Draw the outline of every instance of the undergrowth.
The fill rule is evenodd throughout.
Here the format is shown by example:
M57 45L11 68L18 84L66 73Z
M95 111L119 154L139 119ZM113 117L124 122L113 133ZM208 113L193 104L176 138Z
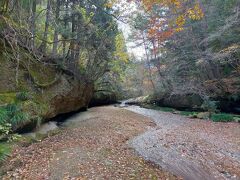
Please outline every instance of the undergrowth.
M13 130L17 127L24 123L24 122L28 121L29 118L27 113L23 112L20 105L16 104L12 104L2 107L0 107L0 125L4 126L10 123Z
M5 143L0 143L0 165L1 163L1 162L5 161L7 158L11 153L11 146L9 144Z
M215 122L231 122L233 121L240 122L240 115L229 114L225 113L219 113L217 114L212 114L211 116L211 120Z
M19 135L14 133L14 130L18 127L29 119L28 116L28 114L22 111L20 104L11 104L4 106L0 107L0 163L1 163L10 155L11 151L11 147L9 143L10 142L18 140L20 137Z

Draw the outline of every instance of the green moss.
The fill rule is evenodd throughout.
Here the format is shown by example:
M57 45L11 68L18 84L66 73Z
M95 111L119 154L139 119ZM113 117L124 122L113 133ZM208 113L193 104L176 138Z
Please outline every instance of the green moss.
M35 109L37 113L39 116L44 116L48 111L49 113L50 105L46 99L47 96L48 95L44 94L46 96L45 98L41 96L35 96L35 99L34 100L36 109Z
M29 69L29 72L35 84L41 87L46 87L51 85L55 83L58 79L58 77L56 75L56 71L52 68L39 63L35 63L31 65Z
M16 93L14 92L11 92L7 93L1 93L0 96L0 105L2 105L11 104L15 102L16 98Z
M38 106L34 101L29 100L27 101L26 101L22 103L22 107L23 111L25 111L32 115L32 116L37 115L39 111L39 107Z

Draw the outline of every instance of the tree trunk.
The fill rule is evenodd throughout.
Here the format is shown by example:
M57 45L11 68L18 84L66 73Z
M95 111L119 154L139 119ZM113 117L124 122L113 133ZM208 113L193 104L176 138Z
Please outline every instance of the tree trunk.
M78 21L77 26L77 44L75 50L76 54L75 52L75 62L78 62L80 55L80 49L81 45L80 47L81 43L81 29L82 31L81 26L82 25L81 18L81 14L78 14L77 18L78 16L78 20L77 23Z
M75 53L76 39L75 35L76 31L76 23L77 25L76 18L76 11L75 13L76 5L76 1L74 0L71 9L72 7L72 13L71 17L72 21L72 33L71 35L72 39L70 43L67 55L68 65L68 66L72 72L75 72Z
M52 0L48 0L47 3L46 18L45 24L45 28L43 37L42 42L39 48L40 51L45 54L46 53L47 43L48 33L50 18L51 1Z
M142 38L144 46L146 58L147 60L148 73L150 82L151 82L154 93L156 92L156 90L153 80L152 76L151 67L149 56L147 50L147 46L144 36L143 32L142 34Z
M58 23L60 12L60 7L61 3L60 5L60 0L57 0L56 5L55 20L56 21L55 24L54 40L53 46L52 53L53 56L56 56L57 52L58 44L58 32L59 34L58 29L58 24L60 23Z
M34 0L32 1L32 5L31 12L32 10L31 19L30 25L31 37L32 35L31 40L31 48L33 51L35 44L35 39L36 29L35 25L36 15L36 0Z
M159 45L157 47L154 41L153 39L152 44L154 50L153 51L154 58L156 62L156 65L159 77L162 83L164 90L170 91L172 90L172 86L171 82L167 79L161 71L161 64L159 56L158 58L157 55L156 49L159 49L160 48Z
M68 13L67 12L68 8L68 4L69 4L68 0L66 0L65 5L65 11L64 24L64 28L67 29L68 22L67 18L68 20ZM63 51L62 54L63 52L63 57L67 56L66 55L66 40L65 42L66 38L64 34L63 36L63 45L62 43L63 47Z

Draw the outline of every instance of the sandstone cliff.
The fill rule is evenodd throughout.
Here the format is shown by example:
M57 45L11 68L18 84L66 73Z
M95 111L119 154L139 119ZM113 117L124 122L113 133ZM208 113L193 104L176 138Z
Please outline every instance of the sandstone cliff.
M54 117L59 114L76 111L82 108L87 108L93 93L93 84L89 83L83 80L87 78L77 78L63 70L55 64L41 62L36 60L23 50L20 55L19 66L17 65L17 61L9 56L11 50L3 48L3 44L1 44L0 55L0 106L5 106L9 104L18 104L24 112L25 112L29 115L29 119L22 124L21 127L26 125L39 123L39 119L44 120ZM29 97L22 101L18 97L23 92Z

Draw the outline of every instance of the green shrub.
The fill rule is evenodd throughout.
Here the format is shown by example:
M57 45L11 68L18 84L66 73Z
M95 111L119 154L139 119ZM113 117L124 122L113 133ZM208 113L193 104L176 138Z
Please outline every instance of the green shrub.
M30 99L31 99L31 98L28 92L20 92L16 94L16 99L20 101L26 101Z
M213 101L207 98L207 100L206 98L201 106L202 109L211 113L217 112L218 105L218 101Z
M29 120L28 114L22 111L19 105L13 104L9 105L5 106L7 107L1 107L0 110L0 140L6 140L11 141L16 139L17 137L17 135L13 134L13 130L14 130L18 127L25 122Z
M10 122L14 128L25 123L25 122L29 120L28 114L24 112L18 111L20 112L18 112L15 114L14 115L11 119Z
M20 135L14 134L13 131L13 126L17 124L23 122L21 121L26 120L26 114L22 112L21 113L21 108L19 108L16 104L12 104L4 107L0 107L0 141L3 142L7 141L9 142L18 140L20 137ZM9 145L6 143L0 143L0 163L4 161L10 155L11 151L10 145Z
M0 140L7 139L8 139L8 137L12 130L12 128L11 124L7 123L1 123L0 126Z
M0 110L0 124L6 122L8 119L8 112L6 108L1 107Z
M11 104L6 106L7 114L7 122L11 124L13 128L14 128L19 125L20 125L29 120L28 114L22 111L21 107L19 106L21 105L15 104Z
M230 122L234 120L234 115L230 114L222 113L218 113L220 114L212 114L211 117L212 121L217 122Z
M8 104L6 107L6 109L9 117L10 116L11 117L12 116L20 110L19 106L16 104Z

